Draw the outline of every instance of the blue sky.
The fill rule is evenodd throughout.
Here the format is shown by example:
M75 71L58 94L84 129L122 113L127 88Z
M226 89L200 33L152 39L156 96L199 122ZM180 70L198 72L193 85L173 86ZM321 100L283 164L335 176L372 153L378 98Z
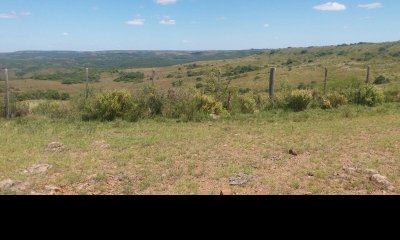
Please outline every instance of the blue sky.
M321 0L119 0L0 0L0 52L6 52L22 50L173 50L194 50L272 48L339 44L343 43L395 41L400 40L400 1L396 0L339 0L335 1Z

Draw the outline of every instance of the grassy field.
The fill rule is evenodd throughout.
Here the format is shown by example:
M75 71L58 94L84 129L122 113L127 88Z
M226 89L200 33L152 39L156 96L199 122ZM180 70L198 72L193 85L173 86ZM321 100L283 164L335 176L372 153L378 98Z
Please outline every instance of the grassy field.
M278 83L277 90L282 82L289 83L296 87L300 84L313 84L321 88L324 77L324 67L328 67L329 73L328 80L333 83L344 79L357 79L364 80L366 76L366 67L371 65L371 82L381 74L390 79L392 83L400 83L400 67L398 63L400 55L400 42L391 43L365 44L301 48L292 48L273 50L266 50L258 54L245 57L221 60L203 61L194 62L195 67L191 64L184 64L164 67L146 68L119 68L126 72L134 72L139 71L144 73L146 77L144 83L132 83L114 82L118 75L105 70L103 71L99 82L91 83L91 88L95 90L118 89L136 90L149 83L153 69L155 73L155 85L169 89L174 81L181 80L185 86L194 86L199 82L204 82L211 69L218 69L223 74L229 72L231 68L246 66L255 66L258 70L232 75L232 85L238 88L248 88L256 90L265 90L267 86L269 66L277 66L277 79ZM11 76L11 88L15 91L44 90L53 89L73 94L84 91L85 84L78 84L66 85L58 81L35 80L31 79L31 73L24 75L22 80L13 74L14 70L10 70ZM54 72L54 69L42 69L37 72ZM229 76L223 76L222 80L227 80ZM196 76L189 76L191 71Z
M162 96L151 92L140 95L143 87L151 85L150 77L155 73L154 84L161 90L172 94L163 94L162 111L154 115L145 115L135 123L119 120L111 122L82 121L84 110L80 107L84 102L82 96L85 84L62 84L60 80L34 80L30 78L33 72L27 73L19 79L16 74L19 69L10 69L11 74L12 104L17 100L14 94L35 90L56 90L72 95L69 101L35 99L16 104L23 110L24 102L29 105L24 114L10 120L0 119L0 194L219 194L221 190L241 194L399 194L400 146L400 63L400 42L375 44L357 44L336 46L266 50L255 55L240 58L208 61L154 68L122 68L117 71L99 70L100 81L89 84L94 93L104 90L125 89L134 96L138 96L151 103L158 103L153 96ZM301 112L289 110L286 97L277 98L275 104L287 104L280 106L257 104L253 97L266 95L268 72L271 66L277 66L277 93L283 95L302 86L310 90L309 94L321 92L325 65L329 70L328 89L331 93L349 90L349 84L356 82L364 84L367 66L371 66L371 82L381 74L390 81L375 88L384 90L386 98L375 107L356 106L363 103L350 101L337 109L324 109L318 105ZM233 100L234 107L229 113L222 111L222 100L220 100L221 112L202 112L202 118L181 118L187 113L185 106L198 107L198 99L185 98L185 91L216 76L210 76L217 71L221 72L219 76L225 83L230 81L231 86L238 94ZM145 76L144 83L126 83L113 81L120 76L118 72L142 72ZM148 103L141 109L137 98L128 112L140 114L138 109L147 114L152 113ZM171 116L176 106L182 112L173 119L163 111L168 109ZM239 107L254 102L254 109L245 112ZM316 93L312 102L320 104L321 100ZM39 69L44 75L56 69ZM2 105L4 91L0 91L0 104ZM289 154L290 148L299 154ZM252 94L246 96L246 90L250 90ZM219 120L209 120L213 115ZM171 87L178 82L182 85ZM207 104L218 103L214 100ZM255 112L248 115L242 113ZM241 185L234 184L243 181Z
M130 123L122 121L108 122L85 122L67 119L50 119L38 116L33 116L7 121L0 118L0 181L11 178L20 189L1 190L0 194L49 194L49 189L58 194L219 194L222 189L227 189L236 194L400 194L400 174L400 104L388 104L377 107L345 106L336 110L324 110L312 109L297 113L278 110L251 115L238 115L230 119L197 123L181 123L171 120L157 119ZM370 180L372 172L369 168L386 177L394 185L394 190L388 191ZM36 164L50 164L50 168L44 173L29 174L22 171ZM248 174L250 181L240 186L230 186L230 178L238 174ZM65 147L59 151L51 151L45 147L52 142L61 142ZM287 153L292 148L299 152L298 157Z

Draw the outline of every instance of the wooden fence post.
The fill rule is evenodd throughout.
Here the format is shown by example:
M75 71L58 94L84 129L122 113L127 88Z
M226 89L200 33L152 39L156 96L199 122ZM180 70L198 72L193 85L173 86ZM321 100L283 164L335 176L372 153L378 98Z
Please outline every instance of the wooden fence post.
M328 71L327 67L325 67L324 71L325 69L324 78L324 95L328 94L327 93L327 89L328 75Z
M271 99L274 98L274 91L275 83L276 69L275 67L271 67L270 69L269 82L269 96Z
M88 87L89 81L89 70L90 69L86 68L86 82L85 93L85 97L86 101L88 99L89 91L89 85Z
M367 73L366 80L366 84L369 84L370 80L370 66L367 66Z
M8 69L5 69L5 116L8 120L11 116L10 115L10 103L9 86L9 82Z
M156 76L156 73L154 69L152 69L151 77L150 78L152 82L152 85L154 85L154 83L156 79L155 80Z

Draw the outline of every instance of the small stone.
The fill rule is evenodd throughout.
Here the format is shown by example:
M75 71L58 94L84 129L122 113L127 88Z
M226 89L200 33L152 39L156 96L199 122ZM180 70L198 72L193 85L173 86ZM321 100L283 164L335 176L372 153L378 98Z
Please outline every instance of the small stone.
M59 142L51 142L53 143L49 143L46 147L47 152L48 151L59 152L65 149L65 148L64 144L63 144Z
M36 164L22 171L23 174L33 174L44 173L48 171L52 166L48 164Z
M14 186L15 182L14 181L10 179L7 179L0 182L0 189L7 190L5 189L9 189Z
M307 176L308 175L310 177L314 177L316 175L312 172L308 172Z
M378 174L374 174L370 179L372 182L376 184L382 188L390 191L394 191L395 189L393 185L389 182L385 176Z
M252 176L251 175L243 174L245 173L240 173L236 175L231 177L229 181L230 181L230 185L243 185L249 182L252 178Z
M289 150L289 154L290 154L294 156L298 156L298 152L296 150L292 149Z
M17 193L21 193L25 192L29 187L31 185L27 182L18 182L20 183L16 183L11 189L13 191Z

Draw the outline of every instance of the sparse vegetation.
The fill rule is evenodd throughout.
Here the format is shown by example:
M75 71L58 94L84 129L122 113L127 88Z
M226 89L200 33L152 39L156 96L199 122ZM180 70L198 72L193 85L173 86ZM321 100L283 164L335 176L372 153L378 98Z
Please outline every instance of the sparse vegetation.
M91 79L89 100L83 97L85 74L79 71L80 82L72 85L60 84L64 80L54 76L68 70L33 68L37 79L30 69L15 69L11 71L12 120L0 119L0 141L7 142L7 147L0 145L0 180L7 178L31 182L33 190L41 191L50 183L61 187L59 194L212 194L219 193L221 186L229 185L229 177L243 172L253 177L247 185L230 188L238 194L381 194L383 190L373 184L363 172L372 168L387 176L393 182L395 189L392 193L398 193L399 185L396 180L399 155L397 140L399 135L400 67L396 61L396 54L400 49L400 43L369 44L361 43L351 45L286 49L259 51L257 55L236 59L190 63L156 69L158 78L153 84L145 79L154 69L130 69L98 70L98 80ZM21 170L44 160L53 166L47 175L20 175ZM269 66L277 66L276 97L270 100L267 91ZM67 146L63 152L47 152L44 147L52 141L60 141ZM323 95L323 69L326 65L329 70L327 95ZM365 85L366 64L372 66L371 79L375 79L374 84ZM0 93L0 111L4 111L3 92ZM300 153L295 157L287 153L293 147ZM348 166L358 170L349 175Z
M113 81L118 82L126 82L139 83L143 82L145 77L144 73L140 72L132 72L128 73L120 72L120 77L119 77Z
M58 72L53 74L39 73L35 73L32 78L36 80L43 80L60 81L64 84L77 84L82 83L86 81L86 77L85 72L84 70L75 70L77 71L67 72ZM89 72L89 80L90 82L99 81L100 79L100 73L97 71L93 71Z

